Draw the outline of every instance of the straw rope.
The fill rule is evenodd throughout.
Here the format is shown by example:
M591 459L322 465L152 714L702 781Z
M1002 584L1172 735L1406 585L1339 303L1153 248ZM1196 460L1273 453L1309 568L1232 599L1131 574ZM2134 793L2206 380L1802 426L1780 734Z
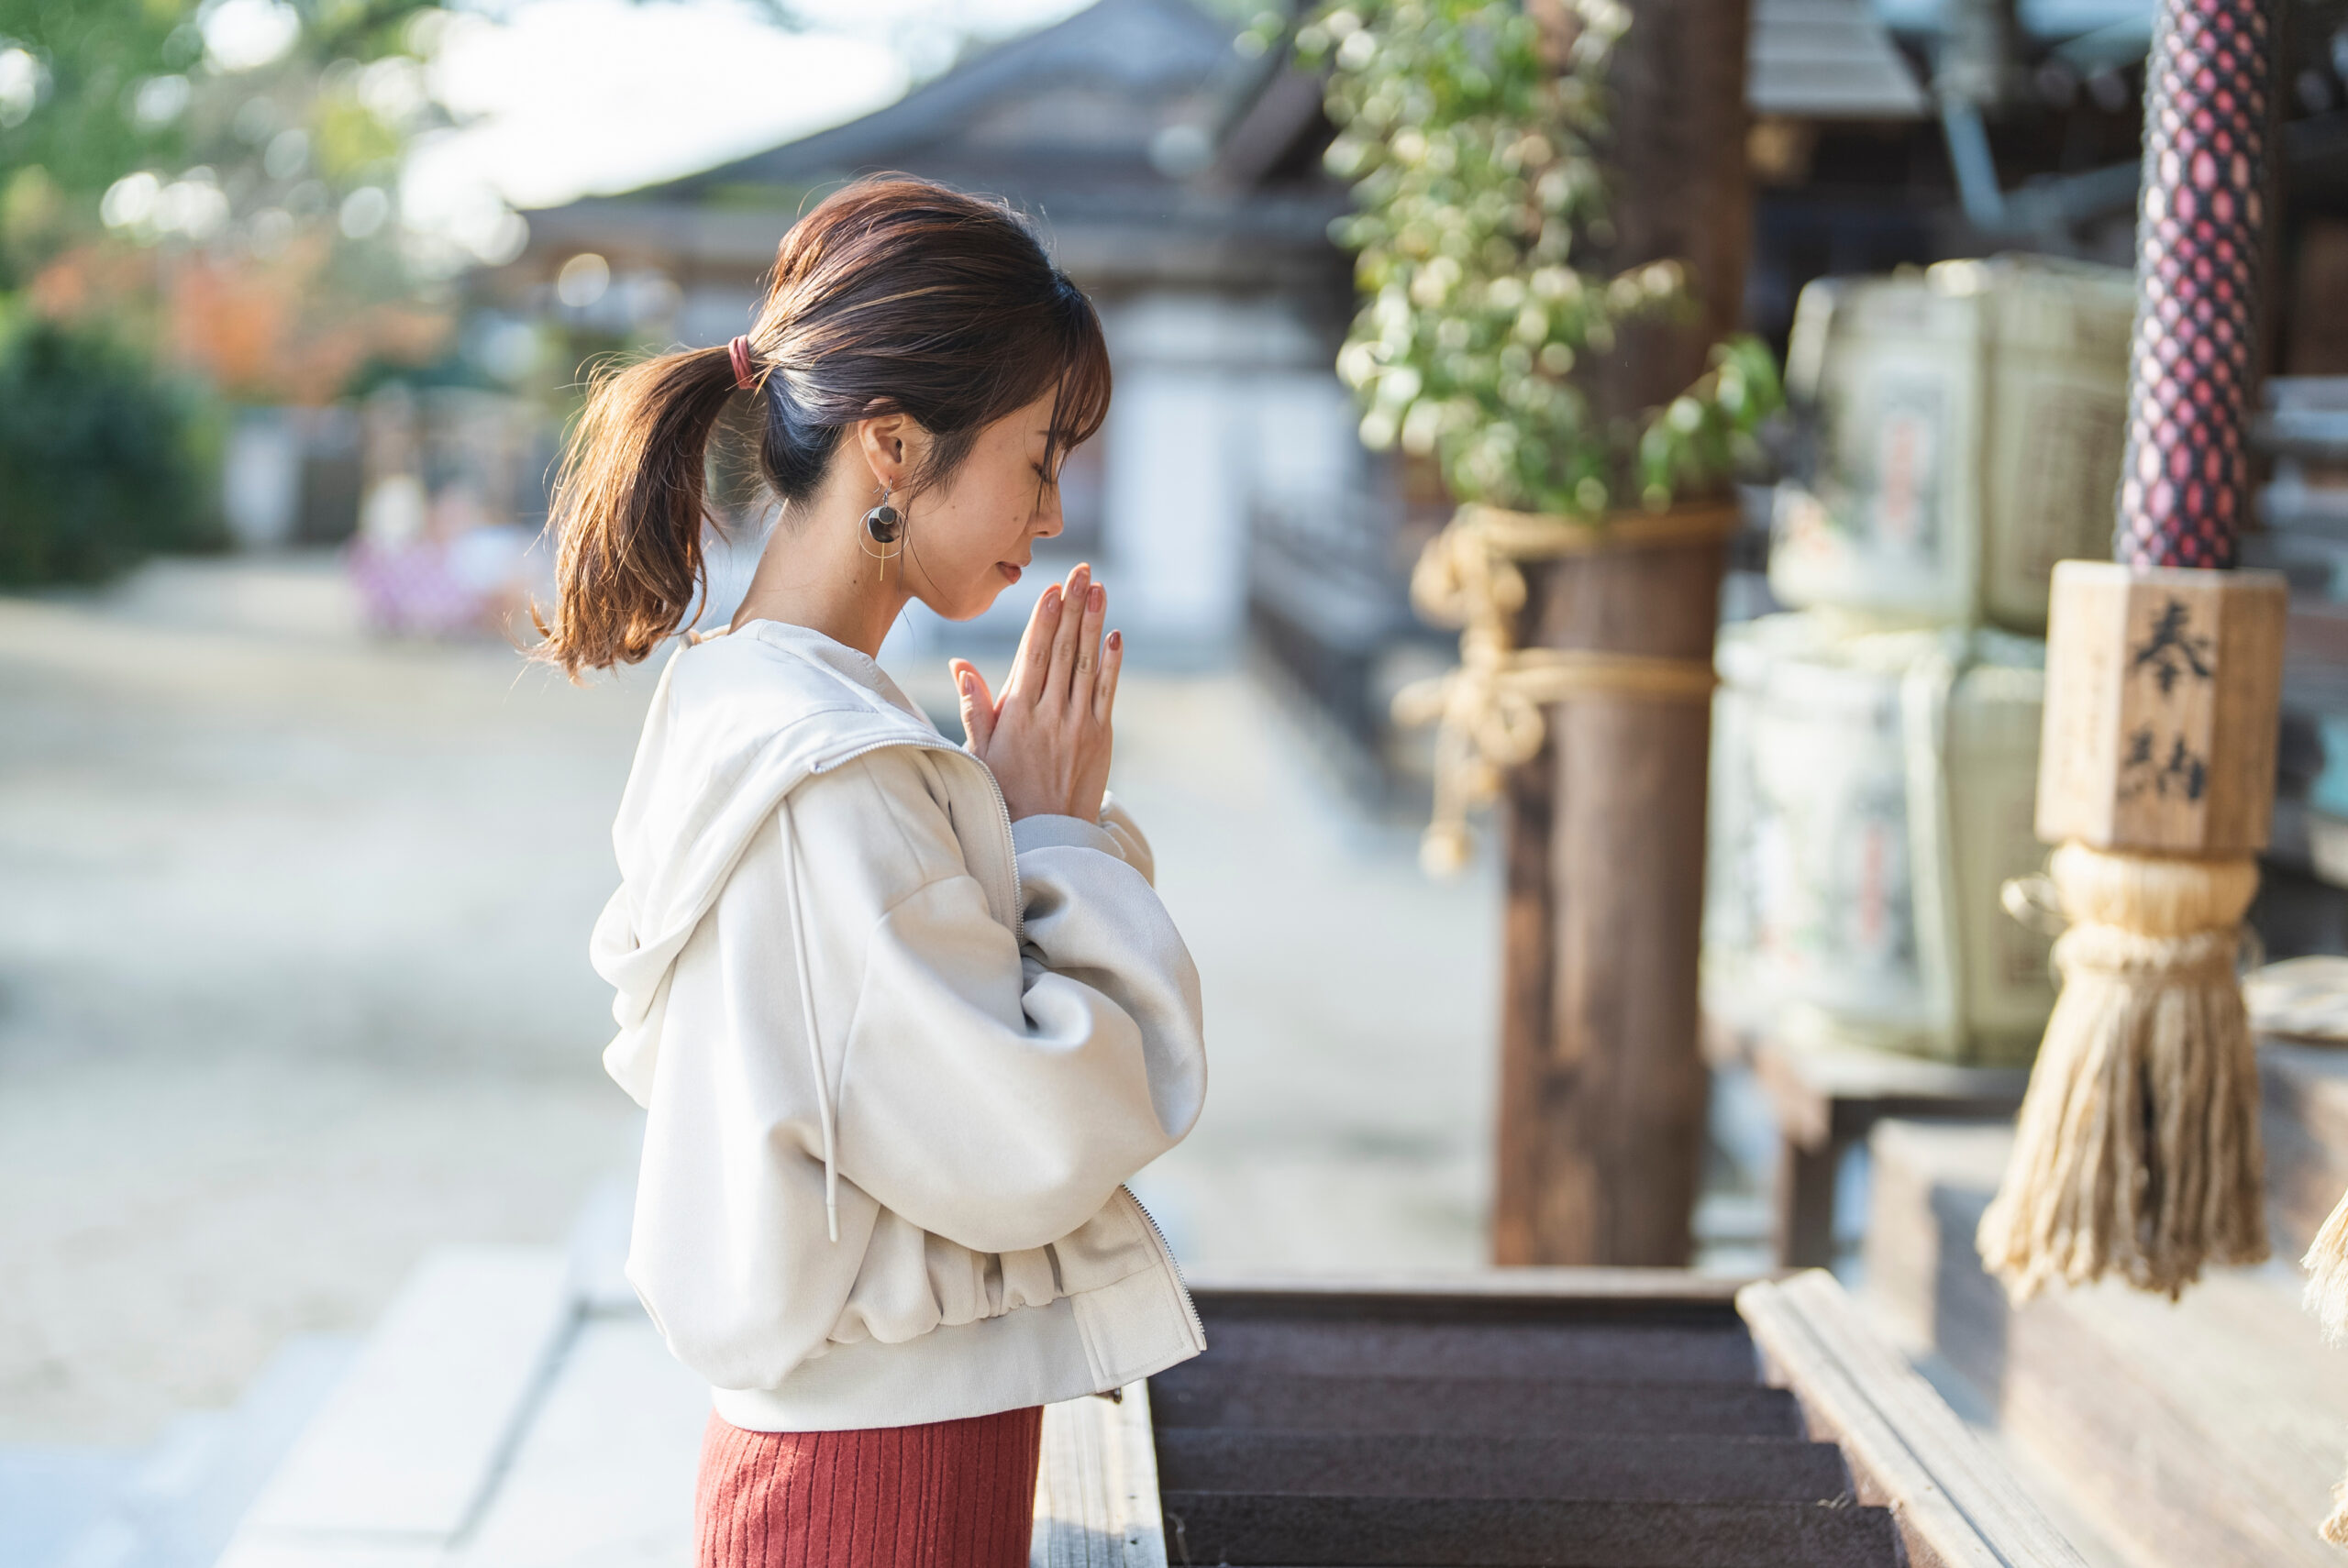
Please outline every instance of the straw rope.
M1449 875L1465 864L1470 845L1467 813L1497 795L1504 770L1532 759L1547 735L1543 706L1592 696L1652 701L1707 701L1718 679L1710 661L1599 650L1517 646L1516 619L1527 601L1523 562L1720 541L1739 528L1741 517L1733 502L1588 522L1468 504L1426 546L1412 575L1412 602L1431 622L1461 625L1461 663L1450 671L1407 686L1393 699L1393 717L1404 726L1436 723L1433 815L1422 841L1422 862L1432 874Z

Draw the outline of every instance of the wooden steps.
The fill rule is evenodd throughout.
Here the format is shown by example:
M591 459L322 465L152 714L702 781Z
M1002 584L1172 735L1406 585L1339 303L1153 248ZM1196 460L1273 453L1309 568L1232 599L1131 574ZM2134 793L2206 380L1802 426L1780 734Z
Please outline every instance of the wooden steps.
M1751 1341L1728 1305L1724 1289L1721 1323L1560 1323L1464 1322L1410 1316L1388 1321L1259 1320L1232 1313L1227 1306L1209 1324L1215 1377L1229 1379L1244 1368L1265 1367L1295 1375L1333 1377L1376 1375L1449 1379L1537 1378L1558 1383L1662 1383L1750 1386L1754 1378ZM1456 1311L1492 1310L1488 1304L1463 1305Z
M1475 1499L1433 1496L1338 1498L1253 1494L1168 1492L1164 1498L1171 1539L1191 1562L1241 1565L1397 1565L1401 1568L1896 1568L1899 1562L1896 1533L1884 1512L1818 1500L1769 1504L1655 1504L1563 1501L1547 1498Z
M2008 1128L1886 1122L1874 1137L1874 1192L1867 1255L1869 1299L1899 1339L1933 1353L1980 1392L2000 1431L2132 1568L2337 1568L2342 1556L2315 1535L2348 1454L2348 1356L2322 1347L2314 1323L2298 1309L2298 1273L2280 1260L2257 1270L2215 1270L2175 1304L2115 1284L2052 1292L2017 1311L1981 1269L1971 1239L2011 1146Z
M1549 1565L1559 1568L1891 1568L1902 1563L2066 1567L2077 1562L1924 1386L1869 1337L1825 1275L1755 1288L1740 1302L1734 1286L1674 1274L1532 1272L1427 1285L1199 1289L1209 1353L1149 1381L1157 1463L1171 1561L1235 1565ZM1792 1387L1765 1386L1762 1349ZM1856 1474L1847 1453L1871 1456Z
M1152 1380L1152 1410L1160 1430L1193 1427L1281 1430L1548 1435L1558 1432L1606 1432L1628 1439L1674 1436L1778 1438L1800 1435L1800 1415L1793 1397L1783 1390L1729 1384L1575 1383L1546 1379L1352 1377L1333 1379L1260 1371L1242 1379L1224 1379L1179 1368Z
M1170 1493L1255 1491L1268 1494L1341 1493L1357 1496L1547 1497L1579 1502L1733 1502L1757 1497L1832 1498L1849 1490L1849 1477L1834 1448L1797 1438L1624 1437L1618 1434L1516 1436L1163 1430L1156 1439L1161 1485Z
M1745 1288L1674 1273L1510 1271L1401 1285L1202 1288L1210 1353L1109 1398L1074 1399L1046 1410L1032 1568L1166 1568L1170 1563L1625 1568L2076 1568L2076 1560L2003 1505L1995 1477L1934 1423L1955 1419L1866 1333L1824 1275ZM708 1394L667 1352L641 1310L556 1249L442 1252L420 1268L246 1518L219 1568L669 1568L690 1558L692 1491Z

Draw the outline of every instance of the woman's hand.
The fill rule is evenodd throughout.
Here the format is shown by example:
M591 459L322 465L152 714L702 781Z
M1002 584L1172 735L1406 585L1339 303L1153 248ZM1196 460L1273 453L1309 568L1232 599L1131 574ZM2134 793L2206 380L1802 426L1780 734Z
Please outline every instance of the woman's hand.
M969 749L993 770L1013 820L1036 815L1060 814L1098 821L1112 756L1112 712L1122 657L1122 633L1102 636L1106 591L1091 580L1090 567L1080 564L1065 582L1042 593L1026 629L1004 691L994 698L977 668L965 660L952 660Z

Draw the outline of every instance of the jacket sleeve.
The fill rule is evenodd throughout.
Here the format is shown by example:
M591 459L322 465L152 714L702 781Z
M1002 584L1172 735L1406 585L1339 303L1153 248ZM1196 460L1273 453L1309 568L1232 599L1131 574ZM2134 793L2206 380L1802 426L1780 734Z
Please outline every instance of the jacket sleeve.
M983 889L963 867L948 813L932 796L890 792L900 833L938 873L889 905L869 930L857 999L836 1070L836 1150L841 1176L920 1228L984 1253L1017 1251L1057 1242L1093 1217L1123 1181L1186 1135L1202 1103L1205 1077L1199 984L1193 964L1164 906L1105 827L1064 817L1025 818L1012 829L1023 891L1023 931L1015 933L991 914Z
M1155 886L1155 859L1150 843L1131 813L1113 794L1104 794L1099 823L1113 842L1116 852L1148 882Z

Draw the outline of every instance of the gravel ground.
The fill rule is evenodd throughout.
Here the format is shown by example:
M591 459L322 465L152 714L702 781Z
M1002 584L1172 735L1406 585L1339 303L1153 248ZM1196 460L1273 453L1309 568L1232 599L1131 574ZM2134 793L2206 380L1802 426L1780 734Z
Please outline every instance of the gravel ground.
M644 671L578 691L494 646L381 644L360 635L330 561L168 563L99 598L0 601L0 1443L141 1443L175 1410L226 1404L288 1333L363 1329L424 1249L446 1242L559 1239L593 1182L628 1164L637 1117L599 1068L608 995L584 961L584 933L614 881L606 834L651 680ZM1136 1182L1196 1272L1457 1265L1479 1257L1490 1085L1496 900L1489 875L1436 887L1416 872L1410 823L1368 821L1336 795L1292 732L1245 678L1130 675L1121 701L1118 787L1157 842L1163 890L1200 959L1215 1083L1199 1131ZM942 672L930 660L901 673L926 703L948 705Z

